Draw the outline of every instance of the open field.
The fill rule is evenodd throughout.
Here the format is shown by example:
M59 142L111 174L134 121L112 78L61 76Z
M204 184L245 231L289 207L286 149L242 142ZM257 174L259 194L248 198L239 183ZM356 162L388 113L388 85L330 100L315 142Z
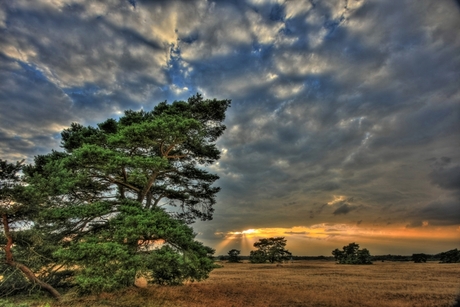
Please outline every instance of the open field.
M173 287L150 286L146 289L131 288L121 292L83 298L70 295L66 295L61 303L49 302L52 307L115 306L188 306L192 307L211 306L219 307L242 306L284 306L288 307L303 306L392 306L397 307L408 306L451 306L460 292L460 264L453 264L398 262L377 262L373 265L362 266L346 265L338 265L329 261L299 261L278 267L271 264L223 263L224 267L216 269L212 272L209 279L203 282Z

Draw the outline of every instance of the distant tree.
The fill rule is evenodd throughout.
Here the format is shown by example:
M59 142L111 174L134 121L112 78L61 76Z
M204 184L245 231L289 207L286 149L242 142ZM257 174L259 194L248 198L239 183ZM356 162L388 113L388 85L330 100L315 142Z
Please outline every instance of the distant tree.
M460 261L460 250L456 249L453 249L439 254L439 256L441 263L459 263Z
M414 262L415 263L426 263L426 262L428 258L428 256L427 255L423 253L418 253L420 254L414 254L412 255L412 259Z
M351 243L348 245L343 247L343 251L336 249L331 252L337 262L341 264L372 264L370 252L365 248L361 250L359 249L359 245L355 243Z
M250 254L249 259L251 263L263 263L267 262L267 258L264 252L260 250L256 250L254 251L250 251Z
M289 260L292 254L287 250L285 248L287 240L283 237L273 237L271 238L261 239L253 244L258 249L255 251L251 251L250 256L250 261L253 263L263 263L268 262L272 263L277 262L281 262L285 260Z
M235 263L240 262L239 256L240 252L240 250L233 249L228 252L228 262L232 262Z
M340 250L337 247L336 249L332 251L332 254L337 262L338 262L343 258L344 252Z
M357 251L357 255L358 263L361 264L372 264L372 257L370 254L369 250L365 248L361 249L363 250L359 250Z

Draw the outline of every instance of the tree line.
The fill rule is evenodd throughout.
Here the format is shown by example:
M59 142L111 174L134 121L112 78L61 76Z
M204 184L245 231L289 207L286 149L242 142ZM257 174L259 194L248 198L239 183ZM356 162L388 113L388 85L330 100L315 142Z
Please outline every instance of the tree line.
M249 256L241 256L241 251L236 249L231 249L226 256L220 256L220 260L237 263L243 260L248 260L252 263L270 263L281 262L291 260L334 260L339 264L372 264L373 261L411 261L418 263L429 261L438 261L441 263L460 263L460 250L454 249L434 255L430 255L422 253L416 253L411 256L393 255L371 255L369 250L365 248L360 249L358 244L354 242L344 246L341 251L337 248L331 252L332 256L328 257L324 256L297 256L285 249L287 240L283 237L273 237L269 238L260 239L252 245L258 249L251 251Z

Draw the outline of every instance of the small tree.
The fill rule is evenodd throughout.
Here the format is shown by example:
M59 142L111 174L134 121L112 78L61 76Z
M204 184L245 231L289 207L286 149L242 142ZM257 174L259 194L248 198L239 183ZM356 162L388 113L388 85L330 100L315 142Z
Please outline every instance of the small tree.
M334 256L336 261L341 264L372 264L371 260L372 256L371 256L369 251L365 248L361 250L359 248L359 244L354 243L350 243L349 245L343 247L343 251L336 249L332 251L332 255Z
M423 253L418 253L420 254L414 254L412 255L412 259L414 262L415 263L426 263L426 262L428 258L428 256L427 255Z
M228 259L228 263L229 262L237 263L240 262L239 256L240 252L240 250L233 249L228 252L229 257Z
M259 249L255 251L251 251L250 256L250 261L253 263L264 263L267 261L271 263L277 262L281 262L289 259L292 254L287 250L285 248L287 240L283 237L274 237L266 239L261 239L257 242L253 246Z

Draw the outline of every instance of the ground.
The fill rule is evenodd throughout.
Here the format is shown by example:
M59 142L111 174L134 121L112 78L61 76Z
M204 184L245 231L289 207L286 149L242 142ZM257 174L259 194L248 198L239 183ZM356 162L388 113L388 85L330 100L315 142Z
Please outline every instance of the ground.
M214 270L206 281L172 287L150 286L146 289L132 288L116 293L107 293L96 296L85 297L69 294L65 295L61 303L56 303L51 300L43 301L30 306L44 306L48 302L50 307L117 306L151 306L197 307L206 306L220 307L261 306L284 306L288 307L305 306L336 306L344 307L351 306L394 307L451 306L460 292L460 264L440 264L436 262L423 263L401 262L377 262L372 265L339 265L329 261L299 261L278 266L274 264L222 263L223 267Z

